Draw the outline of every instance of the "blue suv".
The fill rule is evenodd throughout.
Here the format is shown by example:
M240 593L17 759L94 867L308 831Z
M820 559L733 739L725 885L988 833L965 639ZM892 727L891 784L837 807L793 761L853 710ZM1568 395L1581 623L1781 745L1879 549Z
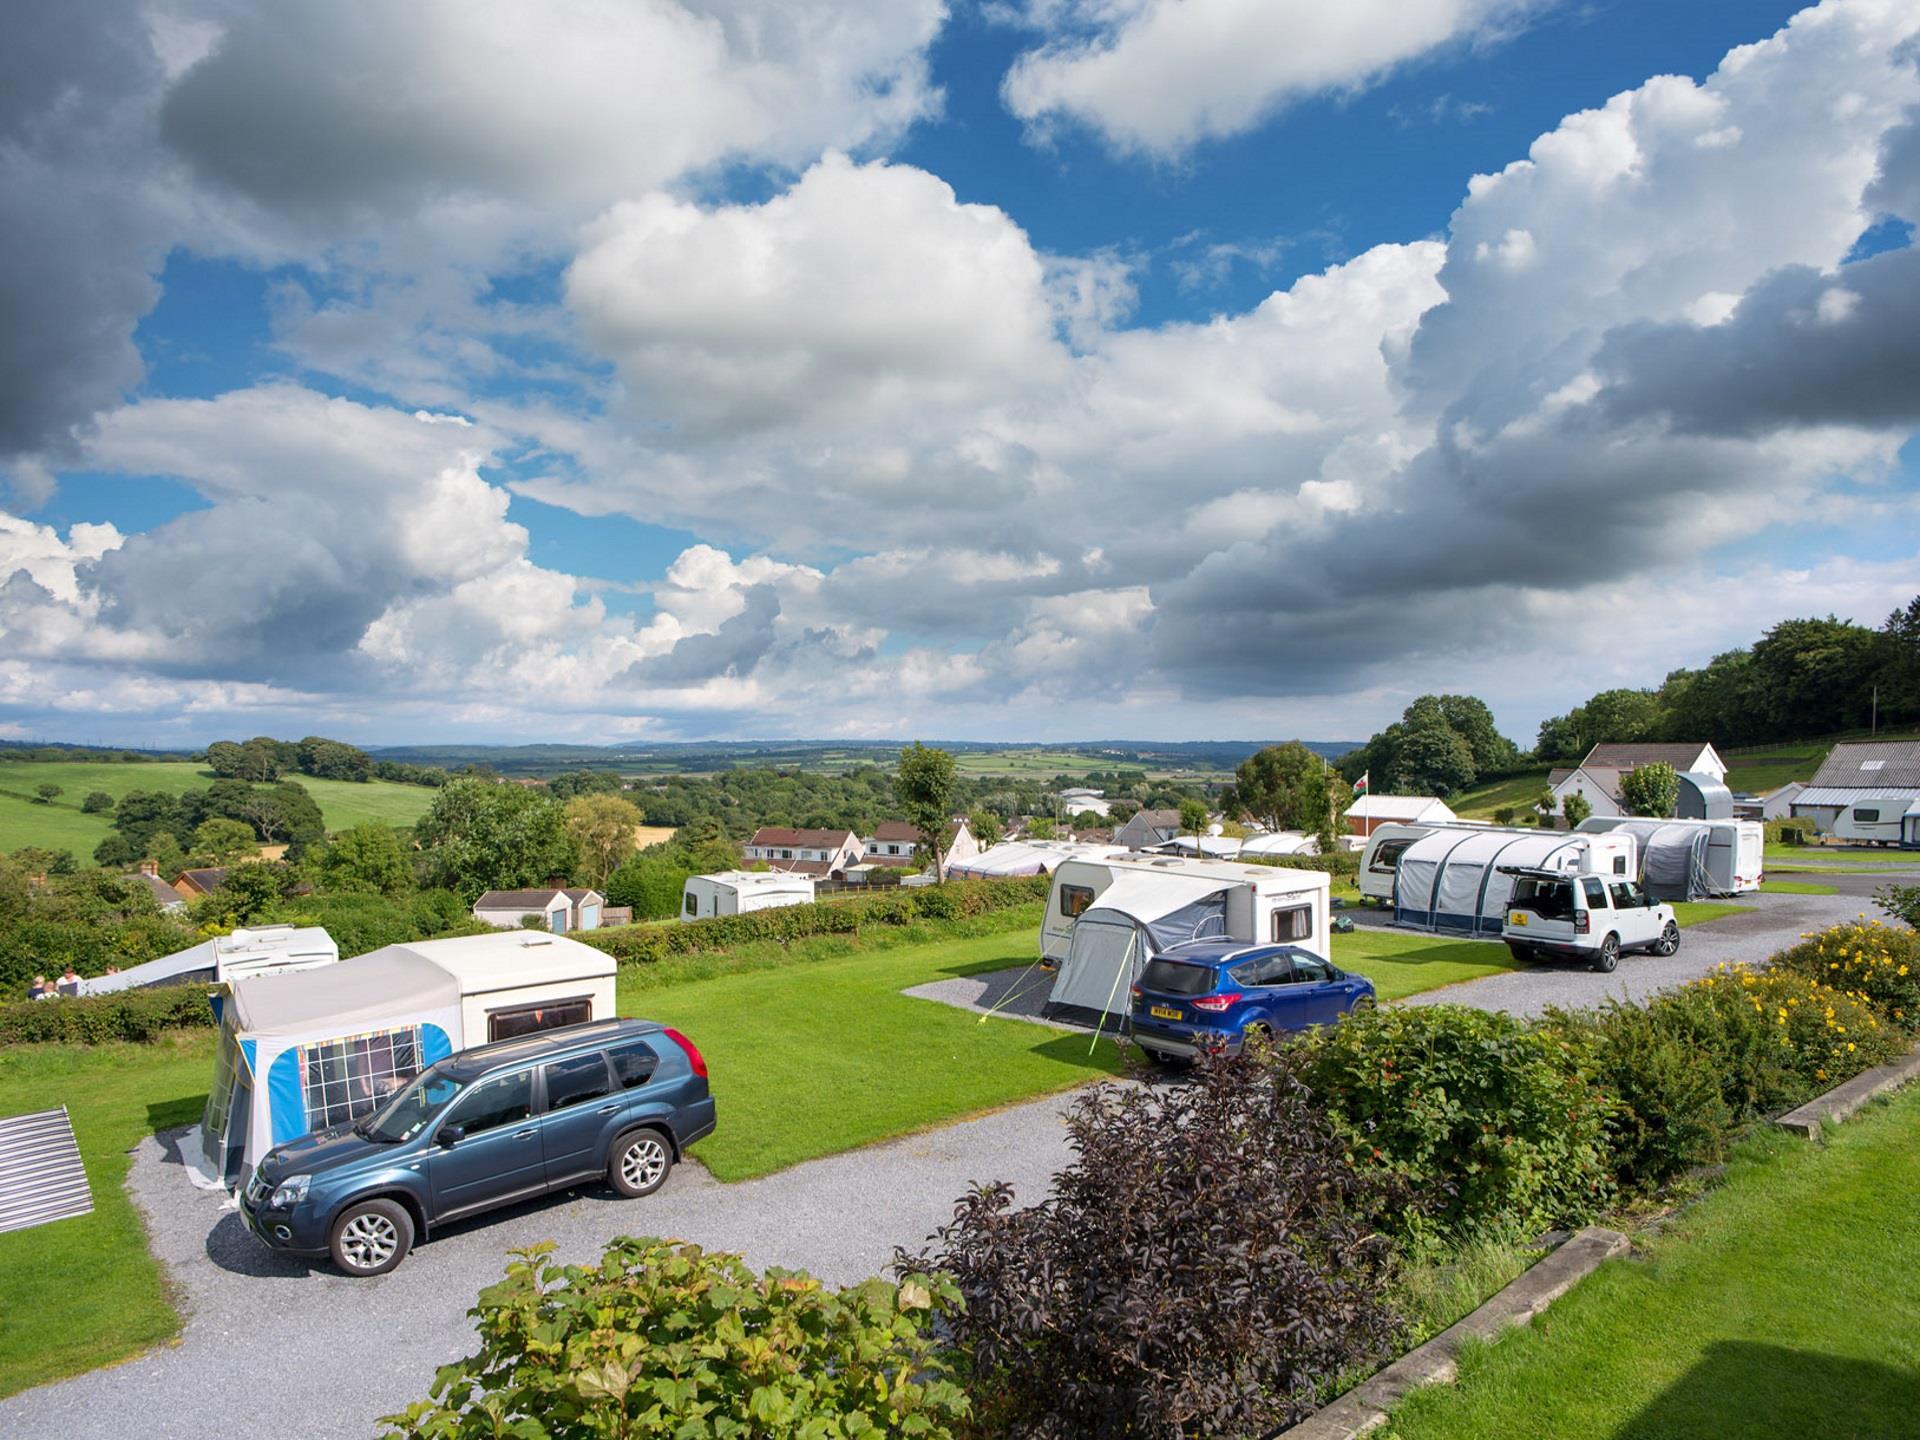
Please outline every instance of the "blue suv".
M301 1255L328 1256L350 1276L375 1276L395 1268L432 1226L601 1177L623 1195L640 1198L658 1191L685 1148L711 1132L716 1122L704 1058L685 1035L649 1021L615 1020L572 1025L461 1052L422 1072L376 1111L351 1126L312 1134L274 1148L262 1159L242 1192L240 1213L253 1234L271 1248Z
M1150 959L1132 990L1132 1039L1157 1060L1164 1062L1190 1058L1203 1048L1239 1049L1248 1034L1273 1035L1337 1021L1345 1013L1374 1006L1374 984L1298 947L1203 939L1172 947Z

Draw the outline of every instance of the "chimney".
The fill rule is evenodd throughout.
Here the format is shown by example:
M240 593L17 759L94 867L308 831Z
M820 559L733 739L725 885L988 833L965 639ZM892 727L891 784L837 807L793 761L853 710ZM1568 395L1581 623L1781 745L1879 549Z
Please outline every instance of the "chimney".
M157 859L142 859L139 864L139 873L152 877L157 877Z

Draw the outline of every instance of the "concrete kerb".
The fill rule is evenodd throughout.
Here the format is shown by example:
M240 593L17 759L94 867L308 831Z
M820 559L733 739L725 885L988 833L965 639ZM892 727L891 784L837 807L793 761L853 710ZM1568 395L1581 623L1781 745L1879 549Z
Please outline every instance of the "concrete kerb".
M1872 1100L1920 1077L1920 1047L1904 1057L1863 1072L1830 1091L1777 1118L1775 1125L1811 1140L1820 1137L1825 1122L1842 1123Z
M1451 1382L1456 1376L1458 1354L1467 1339L1491 1340L1509 1326L1527 1324L1605 1261L1628 1252L1628 1236L1611 1229L1593 1225L1574 1234L1470 1315L1394 1362L1313 1415L1281 1433L1275 1440L1348 1440L1368 1433L1387 1421L1389 1412L1408 1392L1425 1385Z

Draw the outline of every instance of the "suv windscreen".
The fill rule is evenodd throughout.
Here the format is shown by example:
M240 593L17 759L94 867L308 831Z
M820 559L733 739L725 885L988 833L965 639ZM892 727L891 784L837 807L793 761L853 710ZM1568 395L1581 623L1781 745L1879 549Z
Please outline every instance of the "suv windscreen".
M354 1128L366 1138L385 1143L401 1143L419 1134L436 1114L464 1088L464 1082L436 1066L419 1075L375 1114Z
M1209 992L1216 987L1216 973L1212 967L1184 963L1155 958L1149 962L1144 971L1140 983L1142 988L1160 993L1183 996L1201 995Z
M1512 908L1527 910L1545 919L1570 921L1573 917L1573 899L1571 886L1564 880L1522 876L1515 885Z

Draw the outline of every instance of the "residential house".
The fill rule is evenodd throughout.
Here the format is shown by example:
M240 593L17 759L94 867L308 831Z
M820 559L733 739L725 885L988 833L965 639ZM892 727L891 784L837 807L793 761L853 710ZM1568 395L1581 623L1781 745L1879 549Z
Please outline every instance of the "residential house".
M744 865L765 864L777 871L828 878L842 877L848 868L861 863L864 857L864 845L852 831L841 829L798 829L787 827L761 826L743 849Z
M1920 740L1881 742L1853 742L1836 744L1809 782L1789 803L1793 817L1810 819L1823 834L1833 832L1838 816L1862 802L1886 802L1870 808L1899 814L1920 801Z
M183 870L173 879L171 888L184 899L189 900L210 894L224 883L228 874L227 867L210 867Z
M1559 806L1570 793L1584 796L1594 816L1613 817L1630 814L1620 790L1621 777L1640 766L1655 763L1668 763L1676 772L1703 774L1724 785L1728 767L1710 744L1687 742L1683 743L1614 743L1594 745L1577 766L1556 768L1549 773L1548 784Z
M157 862L151 859L141 860L137 873L132 878L150 890L161 910L168 913L176 912L185 908L186 898L182 893L159 876Z
M1735 794L1733 808L1735 818L1759 821L1769 821L1791 817L1793 801L1807 788L1805 782L1793 781L1764 794Z
M864 843L864 864L875 867L920 870L931 861L923 855L918 829L906 821L882 821ZM970 860L982 852L965 816L953 820L953 831L944 852L944 860L949 865Z
M557 933L601 928L604 921L605 898L599 891L583 888L543 887L517 890L489 890L475 902L472 912L475 919L499 929L521 928L528 919L538 920L541 928Z
M1114 832L1114 842L1132 849L1149 849L1169 842L1181 833L1180 815L1177 809L1143 809L1138 811Z
M1418 823L1432 821L1453 821L1457 816L1444 802L1434 797L1365 794L1355 800L1344 813L1351 834L1369 836L1378 825L1386 823Z

